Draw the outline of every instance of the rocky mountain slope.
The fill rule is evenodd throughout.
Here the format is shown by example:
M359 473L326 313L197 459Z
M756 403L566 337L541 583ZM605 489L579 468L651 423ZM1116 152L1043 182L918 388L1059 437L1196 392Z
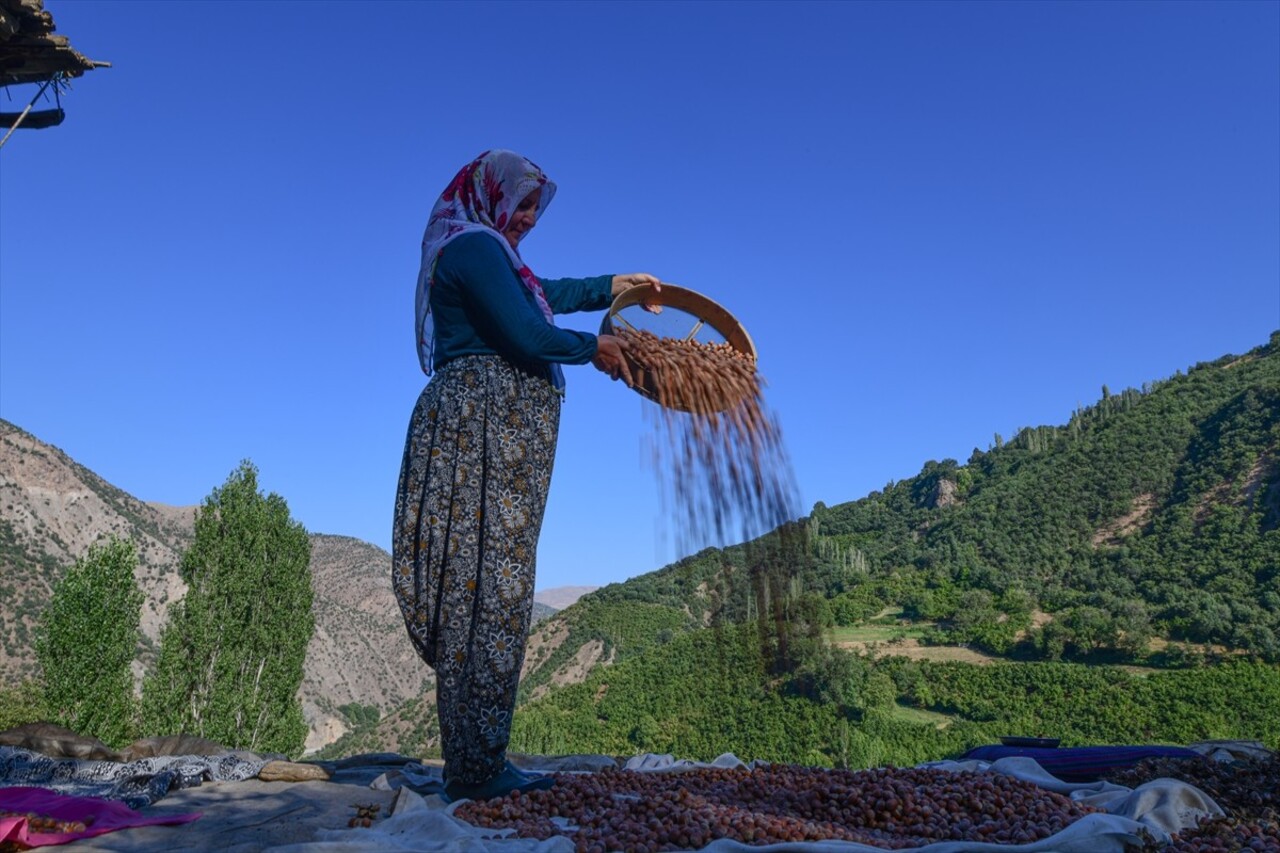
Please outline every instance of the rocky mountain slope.
M167 616L169 604L186 593L176 569L181 554L191 541L193 509L157 508L126 494L56 449L8 422L0 420L0 575L5 606L0 614L0 676L10 681L35 673L33 632L38 616L63 570L86 553L90 545L109 535L132 538L139 556L137 578L145 596L141 619L145 661Z
M376 707L383 712L429 690L434 679L406 638L402 618L389 583L390 555L382 549L354 538L313 534L311 559L316 627L308 649L301 692L304 714L310 727L306 748L313 751L341 736L348 727L340 708L351 703Z

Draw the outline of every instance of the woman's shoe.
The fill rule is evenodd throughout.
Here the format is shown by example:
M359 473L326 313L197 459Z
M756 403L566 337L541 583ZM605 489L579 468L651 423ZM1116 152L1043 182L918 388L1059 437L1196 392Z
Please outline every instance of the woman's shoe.
M538 773L531 773L524 770L508 759L505 762L505 771L511 773L520 778L522 782L545 778L544 774ZM449 778L446 770L442 769L441 774L442 784L447 783Z
M524 793L535 790L546 790L554 786L554 779L550 777L537 777L526 775L509 763L501 773L486 782L477 784L469 784L456 780L447 781L440 796L447 804L461 799L484 800L502 797L518 790Z

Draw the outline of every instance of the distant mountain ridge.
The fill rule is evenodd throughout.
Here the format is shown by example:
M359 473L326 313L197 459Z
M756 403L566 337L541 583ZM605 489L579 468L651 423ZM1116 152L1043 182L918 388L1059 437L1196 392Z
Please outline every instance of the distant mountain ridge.
M582 586L565 586L547 589L536 592L534 598L535 602L543 605L554 611L562 610L577 602L582 596L594 591L600 587L596 586Z

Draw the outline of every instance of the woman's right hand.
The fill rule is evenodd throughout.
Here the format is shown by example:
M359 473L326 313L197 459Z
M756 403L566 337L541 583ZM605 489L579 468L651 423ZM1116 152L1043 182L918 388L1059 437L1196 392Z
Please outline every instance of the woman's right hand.
M633 381L629 366L624 355L627 345L618 337L611 335L598 335L597 340L597 352L592 361L595 367L615 380L622 379L628 387L633 387Z
M661 290L661 281L655 276L645 273L615 274L612 279L611 296L615 298L632 287L649 286L655 295L660 294ZM644 310L656 314L662 311L662 303L655 301L645 301L640 304Z

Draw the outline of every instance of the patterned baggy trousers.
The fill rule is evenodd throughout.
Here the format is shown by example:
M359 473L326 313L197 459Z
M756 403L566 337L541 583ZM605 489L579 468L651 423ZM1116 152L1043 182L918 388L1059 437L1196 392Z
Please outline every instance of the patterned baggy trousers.
M442 367L420 395L410 421L395 504L393 544L393 588L417 653L434 669L445 776L470 784L484 783L503 769L533 604L536 549L552 473L562 398L546 379L518 370L499 356L464 356Z

